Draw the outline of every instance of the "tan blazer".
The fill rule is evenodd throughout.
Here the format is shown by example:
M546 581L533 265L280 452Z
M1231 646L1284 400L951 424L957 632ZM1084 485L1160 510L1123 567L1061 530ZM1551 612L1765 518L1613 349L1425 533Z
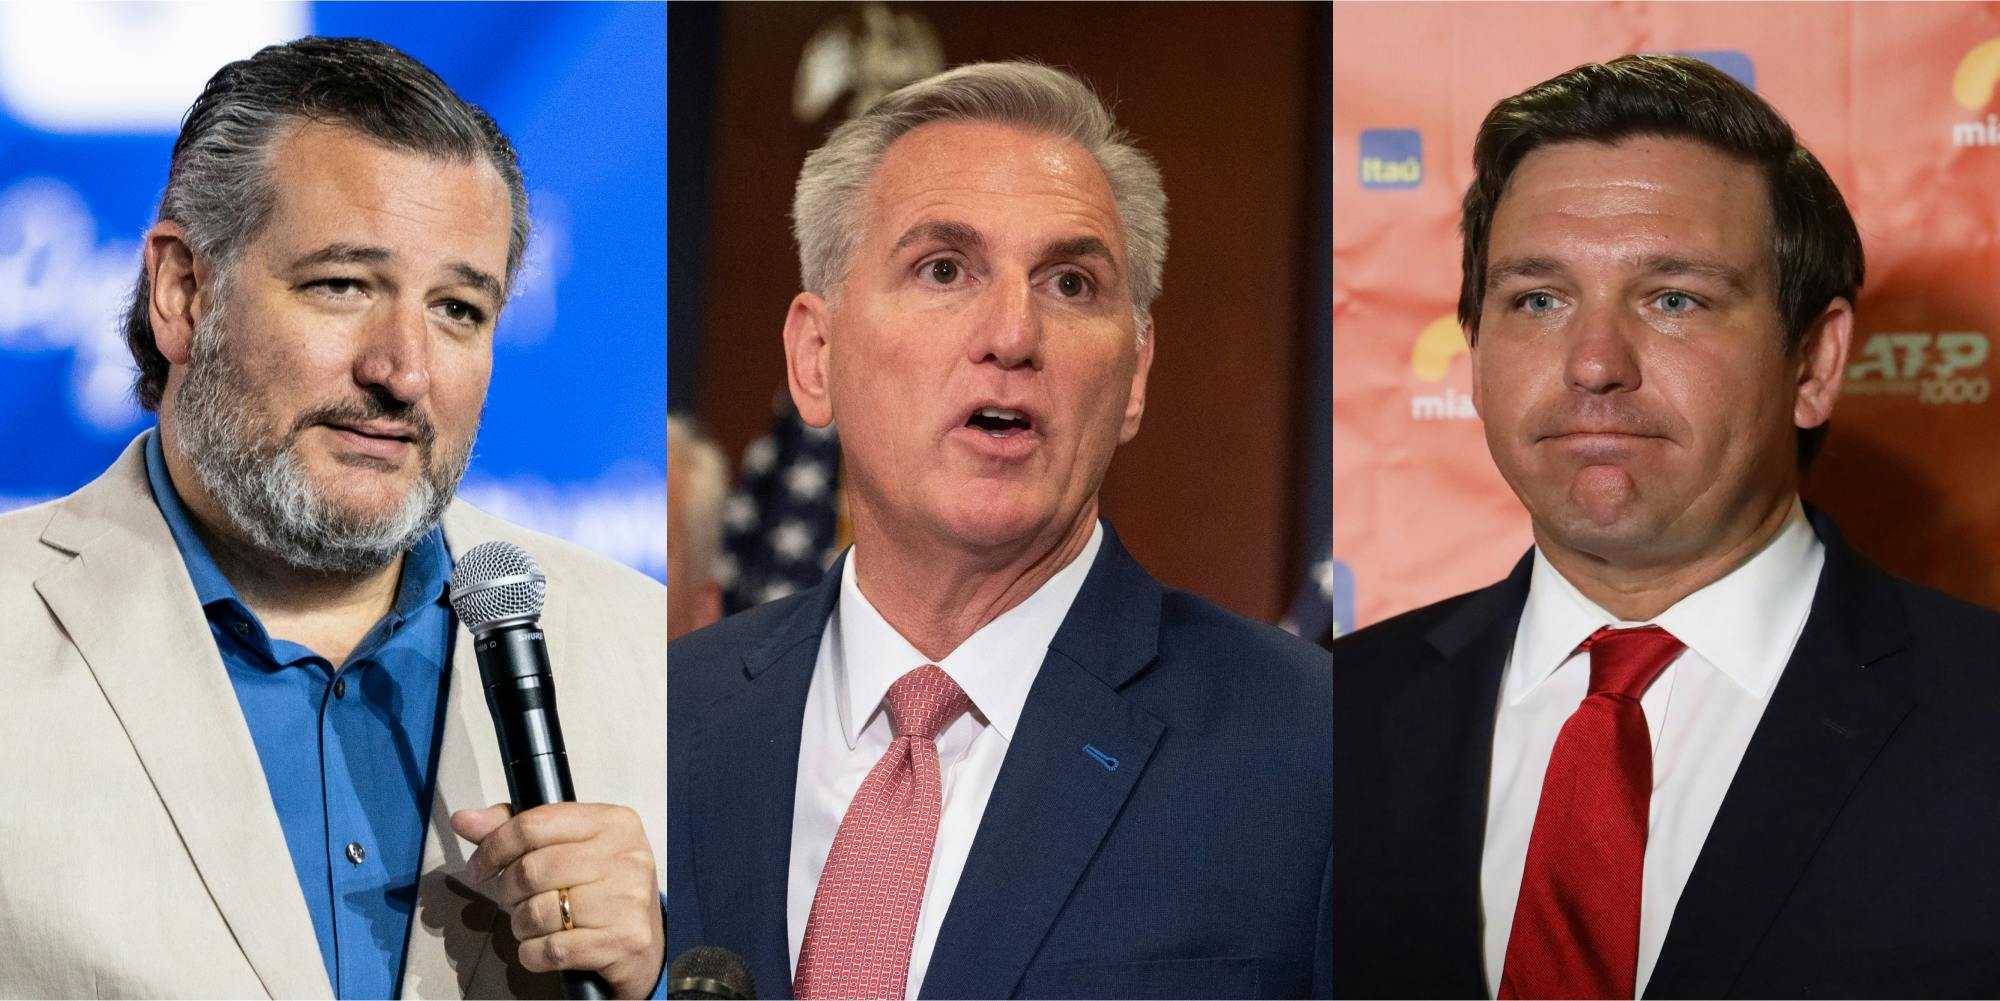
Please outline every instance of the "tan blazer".
M327 998L332 989L252 739L183 563L148 488L142 434L100 478L67 498L0 516L0 997ZM505 523L457 501L444 518L445 539L454 556L485 540L512 540L537 558L549 580L545 630L572 771L580 799L624 804L640 812L659 865L665 862L665 594L660 584L596 554ZM470 636L459 626L402 996L406 998L558 996L555 978L511 968L515 947L505 913L457 876L471 848L449 829L451 811L508 800Z

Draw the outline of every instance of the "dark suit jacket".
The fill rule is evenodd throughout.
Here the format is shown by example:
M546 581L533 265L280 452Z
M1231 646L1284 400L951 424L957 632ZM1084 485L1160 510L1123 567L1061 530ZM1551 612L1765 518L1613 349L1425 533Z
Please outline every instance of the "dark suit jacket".
M1847 545L1829 519L1811 515L1827 555L1806 626L1742 760L1676 908L1646 997L2000 997L2000 615L1895 578ZM1478 885L1497 690L1527 593L1532 561L1525 558L1502 583L1397 617L1336 641L1336 745L1335 988L1341 996L1483 997Z
M1328 997L1328 875L1330 871L1331 685L1326 651L1157 583L1127 554L1108 527L1100 551L1031 688L940 933L923 985L923 997ZM823 629L838 597L838 565L814 590L743 613L674 642L669 648L669 955L698 944L723 946L746 958L763 998L792 997L785 911L795 781L804 707ZM1084 751L1087 744L1117 760L1114 770Z

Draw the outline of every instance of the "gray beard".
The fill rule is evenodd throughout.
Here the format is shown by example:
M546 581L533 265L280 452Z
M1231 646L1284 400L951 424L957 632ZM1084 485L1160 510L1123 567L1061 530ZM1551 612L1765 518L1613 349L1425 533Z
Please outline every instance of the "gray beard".
M316 492L298 455L298 439L316 420L309 414L280 438L268 418L253 410L254 388L224 349L223 310L218 307L201 318L191 345L189 373L176 394L172 443L188 459L210 495L222 506L234 528L259 550L300 570L351 576L381 570L408 551L437 525L469 463L470 449L434 463L433 434L422 414L396 415L418 423L424 432L418 442L422 471L400 506L386 518L359 519L337 509ZM362 417L386 415L372 400L338 407L339 413Z

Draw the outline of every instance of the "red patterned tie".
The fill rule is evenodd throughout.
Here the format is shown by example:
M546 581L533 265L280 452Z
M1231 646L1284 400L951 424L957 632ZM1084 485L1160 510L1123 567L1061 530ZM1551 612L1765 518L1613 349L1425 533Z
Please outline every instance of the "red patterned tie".
M1662 628L1598 629L1582 646L1590 653L1590 692L1560 730L1545 774L1498 995L1502 999L1561 998L1634 998L1644 856L1653 773L1650 734L1639 698L1685 646Z
M839 827L820 878L801 947L794 985L797 998L903 999L917 920L941 813L941 773L935 738L941 730L971 705L967 696L943 670L928 664L903 675L889 688L886 699L895 739L861 784Z

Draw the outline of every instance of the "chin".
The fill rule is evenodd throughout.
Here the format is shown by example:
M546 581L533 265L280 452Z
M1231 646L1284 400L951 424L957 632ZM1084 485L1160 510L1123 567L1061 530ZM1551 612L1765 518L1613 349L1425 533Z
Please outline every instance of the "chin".
M1544 521L1554 541L1566 548L1607 559L1615 559L1644 553L1659 547L1663 541L1665 519L1654 517L1651 512L1632 506L1613 512L1584 510L1571 507Z
M983 549L1002 547L1030 538L1045 527L1054 516L1047 506L1017 502L1014 498L971 490L965 494L970 500L946 510L940 520L946 534L972 548Z
M348 481L332 485L316 480L313 485L317 500L324 509L347 524L370 525L387 523L397 517L409 500L414 484L404 482L361 485Z

